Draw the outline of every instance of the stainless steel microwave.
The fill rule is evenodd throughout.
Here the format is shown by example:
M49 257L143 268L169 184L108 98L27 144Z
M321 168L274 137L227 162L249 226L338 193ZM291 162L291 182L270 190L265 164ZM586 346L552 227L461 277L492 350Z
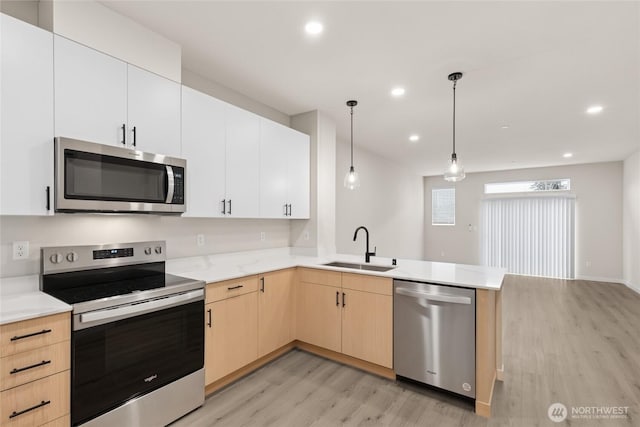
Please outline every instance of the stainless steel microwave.
M55 212L122 212L179 214L185 212L185 176L186 160L158 154L153 154L125 148L82 141L58 136L54 139L55 179Z

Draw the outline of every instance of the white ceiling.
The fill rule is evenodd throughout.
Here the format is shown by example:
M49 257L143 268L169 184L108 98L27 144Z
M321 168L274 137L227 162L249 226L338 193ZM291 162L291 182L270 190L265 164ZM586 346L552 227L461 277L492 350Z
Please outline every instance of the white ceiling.
M422 175L441 174L451 151L452 91L446 75L457 70L465 73L457 89L457 154L468 172L616 160L621 160L640 147L640 3L608 1L507 2L355 1L327 2L165 1L108 1L104 4L182 45L183 66L289 115L319 109L336 121L339 140L349 141L348 99L356 99L354 141L358 145L397 161ZM304 24L313 18L324 23L324 34L314 38L304 34ZM391 98L390 89L397 84L406 87L406 94L400 99ZM597 117L585 114L586 108L594 103L605 107ZM421 136L419 143L409 143L408 136L414 132ZM567 151L575 154L570 160L561 156Z

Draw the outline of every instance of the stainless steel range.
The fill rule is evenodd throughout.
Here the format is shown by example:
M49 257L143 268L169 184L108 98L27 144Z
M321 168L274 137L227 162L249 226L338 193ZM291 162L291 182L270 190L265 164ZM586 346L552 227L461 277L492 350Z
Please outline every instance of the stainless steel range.
M71 389L71 425L98 426L158 426L165 425L202 405L204 400L204 282L165 274L165 242L158 241L92 246L52 247L42 248L42 291L73 306Z

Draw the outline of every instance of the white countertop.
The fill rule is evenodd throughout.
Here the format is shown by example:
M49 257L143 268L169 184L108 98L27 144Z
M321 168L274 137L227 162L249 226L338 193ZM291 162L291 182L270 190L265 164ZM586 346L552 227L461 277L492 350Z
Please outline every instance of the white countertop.
M39 276L37 275L8 278L0 278L0 325L45 316L71 311L71 306L51 296L39 291Z
M290 254L289 248L274 249L203 256L177 259L167 261L167 272L210 283L299 266L370 275L392 278L482 289L497 290L501 289L506 269L471 265L413 260L398 259L396 267L386 272L382 272L325 266L323 264L334 261L364 263L363 256L339 254L322 257L311 257ZM391 258L373 257L371 265L391 266Z
M368 275L481 289L500 290L506 269L470 265L413 260L398 259L396 267L386 272L367 271L325 266L325 263L336 261L358 263L363 263L363 256L339 254L322 257L292 255L290 248L273 249L201 256L168 260L166 270L170 273L210 283L299 266ZM0 324L3 324L70 311L72 307L44 293L39 291L39 275L10 278L0 278ZM391 266L391 258L373 257L371 265Z

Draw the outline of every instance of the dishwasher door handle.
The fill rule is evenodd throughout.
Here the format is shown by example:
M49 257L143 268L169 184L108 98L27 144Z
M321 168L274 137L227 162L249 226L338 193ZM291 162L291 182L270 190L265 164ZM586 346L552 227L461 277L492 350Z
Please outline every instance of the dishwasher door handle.
M416 298L425 299L432 301L460 304L471 305L471 298L467 297L459 296L436 294L425 292L418 291L406 288L398 287L395 291L397 294Z

